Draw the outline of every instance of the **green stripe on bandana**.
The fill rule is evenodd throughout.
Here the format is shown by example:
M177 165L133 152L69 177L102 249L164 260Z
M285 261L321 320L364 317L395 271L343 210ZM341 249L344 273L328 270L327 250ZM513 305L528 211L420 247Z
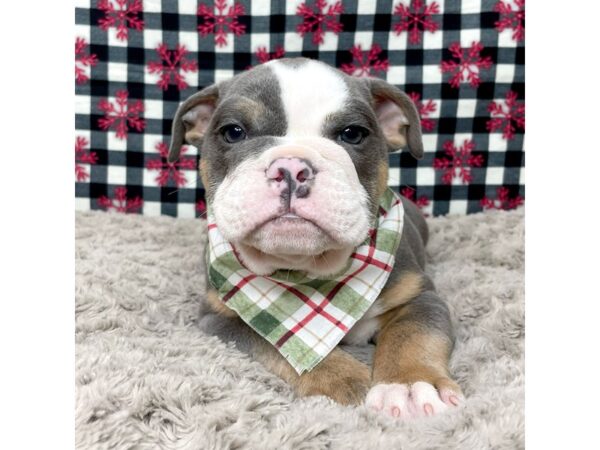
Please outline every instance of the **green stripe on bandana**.
M219 299L239 315L241 319L276 348L299 374L311 370L330 353L379 296L388 279L394 264L394 259L402 234L404 212L401 199L388 187L381 199L376 229L370 229L368 238L350 256L350 263L344 271L329 277L313 278L300 271L280 270L268 276L259 276L246 269L237 258L231 245L221 234L210 211L208 217L208 234L207 259L209 282L217 291Z

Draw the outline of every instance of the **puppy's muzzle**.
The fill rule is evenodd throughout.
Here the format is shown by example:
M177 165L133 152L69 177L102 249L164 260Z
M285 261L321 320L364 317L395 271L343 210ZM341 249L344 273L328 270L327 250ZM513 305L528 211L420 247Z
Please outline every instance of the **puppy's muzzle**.
M272 188L278 191L282 199L287 212L291 210L291 203L294 198L300 199L308 197L317 172L311 162L307 159L295 157L282 157L274 160L265 171L265 175Z

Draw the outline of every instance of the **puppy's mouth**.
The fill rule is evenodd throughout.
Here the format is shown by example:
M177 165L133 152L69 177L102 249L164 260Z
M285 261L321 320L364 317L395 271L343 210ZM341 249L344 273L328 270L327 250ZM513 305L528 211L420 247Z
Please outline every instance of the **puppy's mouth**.
M288 212L272 220L286 219L297 220L295 219L302 220L307 220L303 218L294 213L290 212Z
M271 218L261 225L262 226L270 225L274 230L278 230L284 233L289 230L293 232L305 228L308 230L318 229L325 233L327 232L312 220L303 217L293 212L290 212Z
M305 218L293 212L287 213L273 217L258 226L243 239L243 243L251 246L265 253L280 256L289 256L298 255L304 256L319 255L328 250L344 247L331 237L329 233L313 221Z

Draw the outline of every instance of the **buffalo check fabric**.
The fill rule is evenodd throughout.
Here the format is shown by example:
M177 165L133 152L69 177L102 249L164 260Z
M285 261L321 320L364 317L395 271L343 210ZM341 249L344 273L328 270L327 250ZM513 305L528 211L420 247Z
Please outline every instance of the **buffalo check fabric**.
M343 271L333 276L320 278L311 277L300 271L280 270L268 276L259 276L246 269L239 260L232 246L222 235L209 211L208 219L207 265L209 282L216 290L220 300L259 334L278 349L299 374L312 369L327 356L378 297L390 275L402 232L404 212L401 200L391 189L387 189L381 200L375 228L370 229L368 237L352 254L348 265Z
M190 145L174 165L165 161L172 120L179 103L198 90L274 58L302 56L321 60L354 76L378 76L408 92L421 114L425 156L418 162L406 152L390 155L389 186L414 201L427 215L464 214L491 208L512 209L524 203L524 133L525 123L524 46L525 0L351 0L262 1L228 0L163 1L151 0L78 0L76 5L75 66L76 113L75 148L76 209L101 209L126 213L188 217L205 215L204 190L197 175L199 152Z

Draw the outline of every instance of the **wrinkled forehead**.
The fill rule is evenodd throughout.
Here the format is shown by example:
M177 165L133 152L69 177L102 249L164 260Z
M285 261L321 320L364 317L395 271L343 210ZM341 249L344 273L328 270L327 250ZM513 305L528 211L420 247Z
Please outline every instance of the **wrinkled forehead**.
M266 114L270 115L278 124L277 128L285 131L285 136L296 137L320 135L326 122L338 120L347 120L347 114L362 112L366 115L371 115L368 97L361 83L323 63L311 59L291 59L275 60L257 67L239 77L228 86L226 98L222 103L222 114L243 112L247 116L254 118Z

